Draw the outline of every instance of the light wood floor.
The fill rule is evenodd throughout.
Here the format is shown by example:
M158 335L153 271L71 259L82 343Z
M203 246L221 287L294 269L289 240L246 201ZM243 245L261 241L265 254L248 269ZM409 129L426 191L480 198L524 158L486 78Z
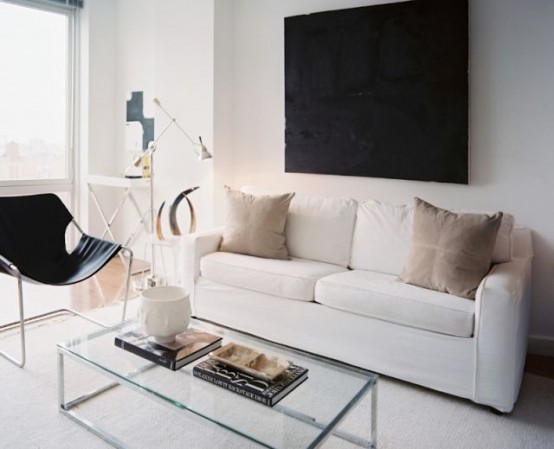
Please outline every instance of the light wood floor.
M108 305L123 298L124 294L126 272L127 268L119 258L115 258L95 276L84 282L68 287L54 287L24 284L25 316L31 316L62 308L68 308L81 312ZM4 275L0 277L0 325L17 321L17 312L15 282L13 278ZM536 355L527 355L525 371L537 375L554 379L554 358ZM133 281L140 282L141 270L148 270L148 264L139 260L134 263L133 272L138 274L133 275ZM131 282L131 297L136 296L137 292L133 287L134 282Z

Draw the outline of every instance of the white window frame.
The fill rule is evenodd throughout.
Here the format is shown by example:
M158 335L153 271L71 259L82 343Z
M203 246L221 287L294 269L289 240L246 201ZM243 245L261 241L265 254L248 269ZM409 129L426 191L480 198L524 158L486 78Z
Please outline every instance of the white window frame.
M77 194L75 184L77 176L77 153L76 148L77 140L76 136L77 118L77 90L78 76L77 65L78 61L79 35L78 29L79 19L79 13L78 9L56 5L56 4L38 0L0 0L2 2L44 11L65 15L68 21L67 38L68 45L67 50L67 85L66 89L67 95L66 114L66 177L57 179L15 180L0 180L0 195L11 195L56 192L67 192L70 197L70 209L75 211Z

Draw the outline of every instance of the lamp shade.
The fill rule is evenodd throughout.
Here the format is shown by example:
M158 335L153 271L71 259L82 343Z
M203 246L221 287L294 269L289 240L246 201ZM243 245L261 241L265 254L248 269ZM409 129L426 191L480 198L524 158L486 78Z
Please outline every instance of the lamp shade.
M204 160L209 159L213 157L211 153L208 151L206 147L203 143L201 136L199 136L200 145L201 147L199 156L199 160Z

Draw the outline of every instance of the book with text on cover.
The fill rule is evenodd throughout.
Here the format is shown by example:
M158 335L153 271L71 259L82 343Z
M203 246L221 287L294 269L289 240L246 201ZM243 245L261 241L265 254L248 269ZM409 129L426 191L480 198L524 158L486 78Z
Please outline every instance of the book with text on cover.
M281 375L273 381L264 380L243 372L235 368L214 359L210 358L199 363L193 367L193 375L197 377L253 400L272 407L295 388L307 379L308 375L308 369L293 364Z
M129 331L115 337L115 345L121 348L172 370L177 370L191 362L196 360L221 346L222 337L205 332L192 328L176 336L176 341L169 343L156 343L153 338L147 335L138 328L133 330Z

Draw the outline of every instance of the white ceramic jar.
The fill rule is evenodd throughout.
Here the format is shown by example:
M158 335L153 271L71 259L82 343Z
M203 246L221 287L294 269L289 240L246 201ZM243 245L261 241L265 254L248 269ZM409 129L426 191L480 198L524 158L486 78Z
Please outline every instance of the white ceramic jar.
M190 320L191 310L188 292L184 288L173 286L159 286L146 289L141 293L141 303L139 313L139 321L144 332L148 335L154 337L155 341L161 343L168 343L175 340L175 336L183 332L187 329Z

